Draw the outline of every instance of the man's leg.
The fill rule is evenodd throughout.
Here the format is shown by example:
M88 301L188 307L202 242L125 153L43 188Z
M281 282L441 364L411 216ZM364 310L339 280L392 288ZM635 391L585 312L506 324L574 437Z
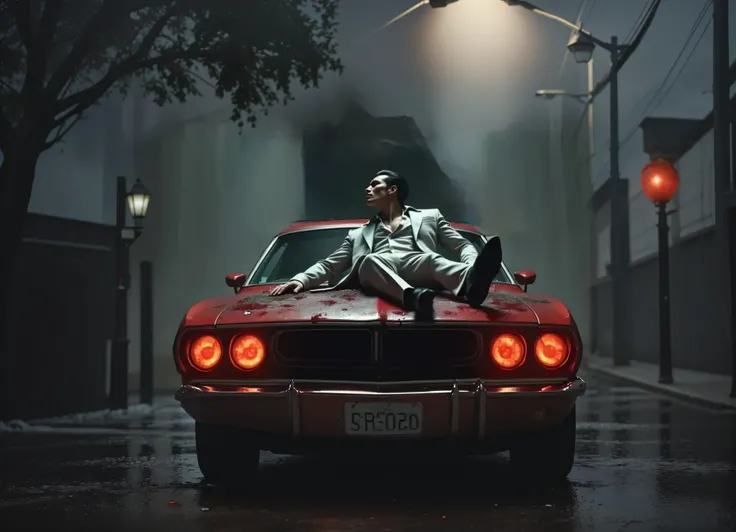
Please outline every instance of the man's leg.
M407 281L419 285L433 282L441 286L456 296L464 296L471 305L477 306L483 303L488 293L491 283L500 270L502 259L500 240L496 237L492 237L485 245L473 265L452 261L436 253L429 254L425 253L410 254L403 257L396 272Z
M465 280L465 287L463 295L470 305L479 306L483 303L488 295L489 289L494 279L501 269L502 261L502 252L500 240L499 236L493 236L486 243L476 259L472 268Z
M392 254L369 254L363 260L358 270L359 282L363 288L370 289L379 293L410 310L423 310L428 304L431 308L432 296L431 291L413 288L398 272L400 262L399 258Z
M450 260L437 253L416 253L405 255L399 263L398 273L408 282L421 286L439 286L455 295L462 295L467 279L471 272L472 266L467 264Z

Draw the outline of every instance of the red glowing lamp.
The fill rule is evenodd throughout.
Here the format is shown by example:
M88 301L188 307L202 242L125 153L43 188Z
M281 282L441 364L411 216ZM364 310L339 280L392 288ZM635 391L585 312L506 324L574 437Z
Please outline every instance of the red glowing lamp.
M656 204L663 203L668 203L675 195L679 187L679 173L672 163L663 159L657 159L652 161L643 168L640 180L643 193L650 201Z

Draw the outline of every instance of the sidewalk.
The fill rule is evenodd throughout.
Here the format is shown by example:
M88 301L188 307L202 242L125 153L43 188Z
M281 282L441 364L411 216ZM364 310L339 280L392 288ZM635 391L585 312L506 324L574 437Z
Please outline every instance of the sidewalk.
M584 358L583 367L617 378L623 379L652 391L712 408L736 410L736 398L730 397L731 385L731 376L706 373L676 368L673 369L674 384L668 385L658 383L659 369L657 365L643 362L631 361L629 366L614 367L611 358L587 354Z

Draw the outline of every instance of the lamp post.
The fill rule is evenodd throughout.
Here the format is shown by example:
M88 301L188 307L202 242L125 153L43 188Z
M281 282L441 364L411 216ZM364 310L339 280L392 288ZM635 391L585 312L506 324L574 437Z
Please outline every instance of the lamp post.
M619 160L619 110L618 81L619 57L628 45L619 44L617 37L613 36L609 42L598 39L580 25L548 12L525 0L500 0L510 6L518 6L573 29L574 33L567 46L577 63L590 63L595 46L599 46L609 52L611 60L610 82L610 176L607 184L610 191L610 239L611 263L609 271L612 288L612 344L614 365L620 366L629 364L624 343L624 327L626 312L624 281L630 258L628 196L628 182L621 179ZM437 5L429 4L433 7L445 7L448 2L435 1Z
M667 216L673 212L667 210L667 205L674 196L679 186L679 178L677 169L668 161L661 159L656 159L645 166L640 177L643 194L657 207L658 225L659 313L659 342L660 346L659 369L659 382L665 384L673 384L671 342L671 334L669 288L669 248Z
M592 75L591 70L592 54L597 44L609 52L611 60L610 87L610 178L610 249L611 263L609 271L612 289L612 352L614 365L628 365L624 340L624 324L625 302L624 280L630 257L629 238L628 190L620 176L619 153L619 107L618 84L618 59L620 54L628 46L619 44L616 35L607 43L598 39L581 27L566 46L577 63L587 63L589 67L588 77L589 91L587 97L589 128L592 128ZM591 132L589 139L591 146L589 156L592 160L594 149ZM552 91L538 91L537 95L543 95ZM582 100L582 95L570 95Z
M596 276L597 239L595 233L595 221L592 210L587 207L592 193L592 163L595 147L593 115L593 92L594 88L593 69L593 59L588 64L588 91L584 93L575 93L554 89L537 90L534 96L547 100L551 100L561 97L575 100L584 106L587 119L587 147L586 160L582 160L576 155L574 168L568 169L563 166L558 170L565 176L569 170L573 173L573 181L567 181L574 189L574 205L580 207L575 210L575 221L572 223L567 213L560 218L567 221L564 231L568 234L568 242L563 243L567 249L575 249L580 255L566 272L574 278L572 292L576 292L582 281L587 292L587 311L579 323L585 330L584 337L594 351L596 344L596 309L595 288L593 281ZM582 241L586 242L584 246L576 245L571 248L567 247L569 242ZM580 122L574 134L576 147L579 134ZM561 129L559 133L561 142L564 133ZM584 307L580 300L581 312ZM564 164L560 158L560 165Z
M620 54L629 46L620 44L614 35L609 42L598 39L579 25L543 11L529 2L513 0L502 0L511 5L517 5L557 21L575 30L573 35L567 46L577 64L588 63L589 90L588 95L589 127L592 126L592 70L591 60L596 45L609 52L611 62L610 79L610 174L608 184L610 188L610 254L611 258L609 272L612 290L612 352L614 365L620 366L629 364L624 341L624 331L626 306L624 286L625 277L630 257L628 197L627 183L621 179L619 160L619 114L618 71ZM592 160L594 147L591 147L590 155Z
M109 400L111 409L126 409L128 405L128 347L129 341L127 337L127 292L130 286L129 257L129 248L141 235L151 196L140 180L136 180L130 191L126 191L126 178L120 175L117 179L116 204L116 290L114 335L112 343L110 374L110 393ZM132 228L126 225L126 206L134 222Z
M542 99L551 100L557 97L565 97L577 100L586 106L588 134L588 163L592 166L592 161L595 151L593 95L594 89L594 61L591 57L587 62L587 92L583 94L577 93L571 93L564 90L554 89L544 89L535 91L535 96Z

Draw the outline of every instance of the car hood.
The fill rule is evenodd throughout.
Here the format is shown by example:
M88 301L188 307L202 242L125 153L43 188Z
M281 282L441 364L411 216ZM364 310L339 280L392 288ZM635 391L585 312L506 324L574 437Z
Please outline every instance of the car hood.
M198 310L191 309L189 314L190 322L220 326L266 323L270 324L304 322L414 322L414 314L376 297L368 296L356 290L323 291L291 294L274 297L268 295L269 288L259 286L245 289L225 303L223 300L211 300L213 305L201 305ZM483 322L543 324L555 324L566 325L570 323L570 315L566 307L552 298L538 295L528 295L516 289L497 289L495 285L481 308L472 308L467 303L440 296L435 299L435 321L446 322Z

